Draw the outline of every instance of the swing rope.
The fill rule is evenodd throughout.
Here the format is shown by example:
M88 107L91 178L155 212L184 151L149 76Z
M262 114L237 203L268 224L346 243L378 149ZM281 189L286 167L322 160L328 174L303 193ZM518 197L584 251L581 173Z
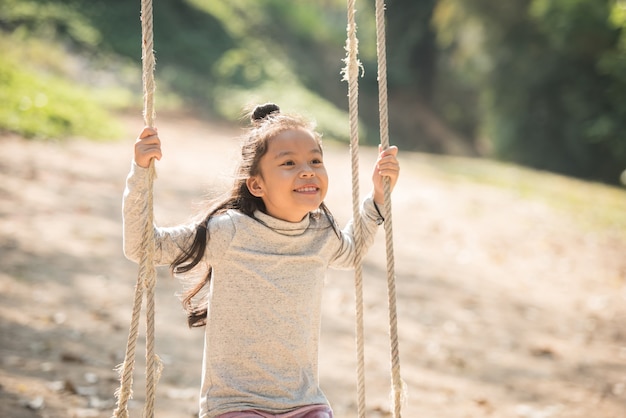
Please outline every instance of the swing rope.
M389 181L386 177L384 183L384 224L386 240L387 270L388 299L391 370L391 386L393 418L401 418L403 387L400 372L399 343L398 341L395 272L395 261L393 247L392 213ZM378 74L380 136L382 148L386 150L389 146L388 117L387 76L385 26L385 7L384 0L376 0L376 27Z
M113 418L129 418L128 402L132 395L132 389L140 315L145 290L146 300L146 396L143 418L153 418L157 384L163 365L154 350L155 332L155 302L156 270L154 262L155 246L153 226L153 185L156 174L153 160L148 167L147 186L146 215L142 240L143 245L136 285L131 321L124 362L118 369L120 376L120 386L116 392L117 406L113 414ZM359 207L358 158L358 78L361 65L358 59L358 40L356 36L355 0L348 0L348 21L346 46L347 56L345 60L344 79L348 81L351 147L353 212L357 253L355 273L357 362L357 412L359 418L365 418L364 337L363 326L362 233ZM391 349L393 418L401 418L402 388L399 360L392 225L389 181L384 181L384 204L383 212L385 221L390 341ZM154 78L155 60L153 46L153 17L152 0L141 0L142 47L142 74L144 101L143 117L145 125L153 128L155 119L154 102L155 83ZM389 148L384 15L384 0L376 0L376 25L378 68L380 132L382 149Z
M361 64L358 60L358 40L356 36L355 8L355 0L347 0L348 20L346 46L347 55L344 61L347 65L343 70L344 80L348 81L349 114L350 126L350 146L352 166L352 184L353 214L355 229L355 243L357 250L357 258L355 270L356 339L357 351L357 418L365 418L365 401L363 308L362 235L359 207L358 128L358 77ZM400 418L403 392L403 385L400 374L399 347L398 339L395 278L390 190L389 180L384 178L384 206L383 210L386 238L387 271L391 372L391 388L393 417ZM381 147L386 150L389 146L387 92L385 21L385 7L384 0L376 0L376 29L379 96L379 112Z
M358 78L361 65L358 60L358 39L356 35L356 24L355 17L356 13L355 0L348 0L347 21L348 19L346 46L347 55L344 61L346 65L342 71L343 75L343 80L348 82L350 142L352 177L352 204L355 246L357 250L356 255L354 276L355 284L355 296L356 314L355 323L357 366L357 418L365 418L365 379L363 305L363 279L362 258L363 254L362 225L359 202L359 171L358 94Z
M154 262L155 246L153 224L153 184L156 174L153 159L148 167L148 193L146 203L146 214L142 241L143 245L135 291L131 321L124 362L118 369L120 376L120 386L116 392L117 406L113 414L113 418L129 418L128 402L132 395L133 375L135 363L138 333L144 290L146 297L146 390L143 417L150 418L154 417L154 409L156 390L156 385L162 369L162 363L154 351L155 331L155 300L156 270ZM141 0L142 47L142 74L144 101L143 116L145 125L153 128L155 119L154 102L155 83L154 78L155 59L153 48L153 12L151 0Z

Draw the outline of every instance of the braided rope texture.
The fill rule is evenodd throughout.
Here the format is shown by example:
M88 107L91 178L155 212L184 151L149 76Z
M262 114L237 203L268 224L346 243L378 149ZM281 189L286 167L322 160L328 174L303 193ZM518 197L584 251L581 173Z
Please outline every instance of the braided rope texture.
M120 376L120 386L116 392L117 406L113 413L113 418L129 418L128 402L132 395L133 376L136 354L136 348L143 297L145 290L146 302L146 398L143 414L144 418L153 418L156 394L156 385L162 369L162 364L159 358L155 354L155 302L156 270L154 262L155 246L153 224L153 183L156 176L154 161L150 162L148 177L148 193L146 201L146 216L142 240L143 244L142 255L140 260L130 327L124 362L118 369ZM154 102L155 83L154 76L155 60L153 46L153 9L151 0L141 0L142 47L142 74L144 98L144 107L143 116L145 125L152 127L155 119Z
M395 282L395 263L393 245L392 212L390 194L390 185L388 179L384 180L384 219L386 242L388 295L389 315L390 348L391 362L391 389L393 412L393 418L400 418L403 399L403 385L400 373L399 347L397 325L396 289ZM385 22L385 5L384 0L376 0L376 27L378 74L380 131L381 147L385 149L389 148L387 81Z
M347 30L346 49L347 55L344 61L346 65L343 71L343 80L348 82L350 141L352 176L352 203L356 250L357 258L355 262L354 278L355 282L355 302L356 314L355 323L357 366L357 418L364 418L366 406L365 396L364 326L363 321L364 314L363 299L363 280L362 257L363 250L362 227L359 204L360 200L359 192L359 164L358 157L359 153L358 112L358 81L360 65L358 58L358 39L356 35L357 29L355 16L356 10L355 0L347 0Z

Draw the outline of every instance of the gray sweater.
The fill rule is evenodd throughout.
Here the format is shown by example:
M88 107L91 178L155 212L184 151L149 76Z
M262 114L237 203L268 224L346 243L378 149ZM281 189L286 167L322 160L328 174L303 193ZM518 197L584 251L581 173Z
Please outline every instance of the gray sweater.
M338 236L325 216L308 216L298 223L285 222L257 211L254 218L232 210L211 219L208 226L209 240L204 260L197 268L199 277L206 273L209 263L213 269L210 287L207 293L209 309L206 328L200 406L200 418L208 418L232 411L256 409L278 414L306 405L329 403L318 385L318 349L320 329L322 292L326 269L330 267L345 269L354 267L356 257L352 221ZM123 203L124 227L124 254L131 260L138 262L141 250L142 226L147 206L147 170L133 164L126 186ZM156 251L155 264L169 265L195 233L195 223L176 227L155 227ZM371 198L366 198L361 206L364 248L370 247L381 219Z

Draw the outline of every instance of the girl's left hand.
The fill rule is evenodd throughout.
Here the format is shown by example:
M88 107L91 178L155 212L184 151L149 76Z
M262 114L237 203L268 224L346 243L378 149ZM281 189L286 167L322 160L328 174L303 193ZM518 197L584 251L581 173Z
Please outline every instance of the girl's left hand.
M379 155L374 167L372 178L374 188L373 197L376 204L381 205L384 203L383 178L386 177L389 179L390 189L392 191L398 179L400 169L398 159L397 160L398 149L396 146L392 146L383 151L379 144Z

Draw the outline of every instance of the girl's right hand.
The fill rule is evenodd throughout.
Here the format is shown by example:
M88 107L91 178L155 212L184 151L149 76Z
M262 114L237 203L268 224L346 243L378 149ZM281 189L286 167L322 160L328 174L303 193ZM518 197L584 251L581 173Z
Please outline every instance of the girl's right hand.
M137 165L144 168L148 168L152 159L155 158L160 161L162 155L159 136L156 129L149 127L144 127L135 144L134 149L134 160Z

